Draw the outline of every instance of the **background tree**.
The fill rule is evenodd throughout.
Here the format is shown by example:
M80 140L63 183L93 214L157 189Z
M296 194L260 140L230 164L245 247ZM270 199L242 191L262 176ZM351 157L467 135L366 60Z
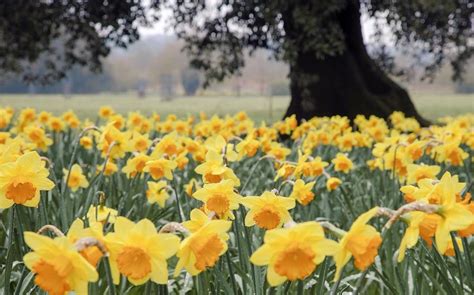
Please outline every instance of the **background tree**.
M193 69L186 68L181 71L181 83L186 95L189 96L194 96L196 93L200 85L200 77L199 72Z
M470 0L427 0L409 1L377 0L334 0L221 1L212 7L201 2L181 0L177 1L179 9L174 8L174 18L179 36L186 41L186 50L194 57L191 64L207 72L208 81L217 80L238 72L244 62L242 52L246 49L264 48L272 50L277 58L285 60L290 66L291 95L292 99L286 115L296 114L300 118L309 118L315 115L346 115L352 118L358 114L374 114L384 118L397 109L417 118L422 124L428 124L417 112L406 91L389 78L386 72L394 69L390 54L381 45L374 58L370 57L363 41L361 26L361 11L378 20L384 20L393 35L395 45L405 48L416 46L420 49L417 53L428 55L429 61L424 64L426 77L432 77L442 64L449 61L454 69L453 79L461 78L464 62L472 55L473 49L472 39L473 35L472 24L474 6ZM382 26L376 26L376 33L381 36ZM215 10L219 12L205 14L206 10Z
M453 79L461 79L464 64L473 53L473 21L474 7L471 0L291 0L249 0L196 1L192 0L116 1L85 0L81 1L21 1L5 0L0 5L0 66L9 71L26 70L20 60L34 61L40 59L44 52L55 52L65 57L60 61L63 68L75 63L88 65L93 69L99 68L101 59L109 53L111 45L126 46L138 38L137 27L151 23L157 17L156 12L165 7L173 11L172 24L179 38L185 41L184 48L191 58L191 65L205 72L204 86L238 73L244 64L245 53L260 48L272 51L275 58L287 62L290 68L289 79L292 99L286 115L296 114L299 119L306 119L316 115L346 115L352 118L357 114L374 114L385 118L396 109L415 117L423 124L428 124L417 112L406 91L393 81L387 74L403 74L404 72L394 68L393 58L384 45L382 28L390 28L393 44L404 49L416 47L415 53L423 58L425 77L431 78L442 65L448 62L453 66ZM370 56L363 40L361 26L361 12L376 20L376 35L379 39ZM51 66L52 77L61 72L61 66ZM57 39L62 41L64 49L58 50ZM55 64L46 58L46 65Z
M62 0L39 1L19 0L6 0L0 2L0 60L1 76L5 76L11 73L22 73L23 81L39 81L43 83L50 83L64 77L67 71L75 65L87 66L91 71L100 71L102 63L102 59L110 53L112 47L125 47L139 39L138 27L149 25L157 17L152 12L153 5L144 5L142 1Z

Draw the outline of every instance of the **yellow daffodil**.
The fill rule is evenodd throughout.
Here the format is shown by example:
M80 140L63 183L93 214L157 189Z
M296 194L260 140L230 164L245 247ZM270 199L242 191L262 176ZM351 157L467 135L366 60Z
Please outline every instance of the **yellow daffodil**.
M92 149L93 145L93 141L91 137L87 136L84 136L80 138L80 142L79 142L81 146L88 150Z
M212 136L207 139L204 144L208 151L213 151L219 154L223 154L226 158L228 162L229 161L232 162L237 160L238 159L238 155L234 150L234 145L226 142L225 138L222 135L219 134Z
M183 147L182 146L182 139L178 136L177 132L173 132L166 135L162 138L160 140L155 146L155 147L151 155L154 158L158 158L164 156L162 155L166 155L170 157L174 156L178 154L182 151Z
M207 212L214 212L219 218L224 219L235 219L232 211L238 208L242 197L238 194L234 192L234 182L231 180L224 180L215 184L206 184L200 189L196 191L193 195L193 197L200 201L204 202L204 207Z
M98 147L104 157L109 154L112 159L122 158L126 152L130 151L130 142L131 132L122 132L114 125L115 120L104 127L99 139L98 143Z
M104 170L104 165L101 165L97 166L97 172L100 173L103 171L105 176L109 176L112 175L118 171L118 166L111 160L110 160L106 163L105 168Z
M235 187L240 185L240 181L234 173L233 170L225 166L222 156L213 150L209 150L206 155L206 159L204 163L201 164L195 168L196 173L202 175L204 183L217 183L225 179L231 180L235 183Z
M150 173L151 177L155 180L157 180L164 177L169 180L173 180L173 176L172 171L177 167L177 163L175 161L164 158L160 158L160 159L151 160L147 162L143 171L146 172Z
M351 160L344 154L340 153L338 153L335 158L331 161L334 164L334 168L336 172L340 171L346 173L347 173L353 168L353 164Z
M189 158L185 155L187 155L187 152L185 151L181 153L175 158L175 160L177 164L177 168L181 170L184 170L188 164L189 162Z
M60 132L64 130L65 129L65 125L61 118L53 117L52 116L49 120L49 125L52 130L56 132Z
M293 281L298 280L302 280L309 276L315 270L316 266L322 262L326 256L332 256L338 248L337 242L325 238L323 228L316 222L305 222L289 228L274 229L266 232L264 239L264 244L253 253L250 260L253 264L260 266L268 265L267 274L267 280L271 286L276 286L281 284L287 280Z
M30 141L34 144L36 148L43 151L47 151L49 146L52 145L53 141L47 136L44 129L40 127L34 126L29 126L24 129L24 133Z
M236 150L240 157L246 156L250 158L254 156L257 152L260 146L260 142L252 137L248 136L247 137L236 145Z
M338 137L336 141L337 141L338 146L341 151L350 151L353 147L357 145L357 141L355 137L355 133L351 132L345 132L345 133Z
M189 197L192 197L193 193L199 189L201 188L201 187L197 180L193 178L185 185L184 186L184 190Z
M305 206L309 204L314 198L314 194L312 190L315 184L315 181L304 184L306 183L301 179L299 179L294 182L292 193L290 194L290 198L292 198L296 200L301 204Z
M52 116L53 115L49 112L43 111L38 114L38 121L42 123L43 124L47 124L50 120Z
M437 175L440 171L441 169L439 166L435 165L428 165L420 164L422 165L413 164L409 164L407 167L407 184L413 184L418 182L423 179L435 179Z
M227 251L227 241L229 237L227 233L231 227L231 222L223 220L211 220L205 213L198 209L191 210L191 220L182 223L191 233L188 237L183 240L176 255L179 259L175 269L174 276L178 276L181 270L185 268L187 272L194 276L209 268L213 267L221 256Z
M261 228L269 230L280 227L291 219L291 217L288 211L289 210L295 207L295 200L291 198L278 196L273 192L266 191L260 196L249 196L241 199L241 204L250 209L245 218L245 226L251 226L256 225Z
M45 162L41 160L41 159L37 152L29 152L19 157L13 162L8 162L0 165L0 208L8 208L15 204L31 207L37 207L40 200L40 191L49 191L54 187L54 183L48 179L49 173L48 169L45 168Z
M168 281L168 271L167 260L177 252L180 242L178 237L172 234L164 233L158 233L153 223L147 219L142 219L137 224L124 217L117 217L114 227L114 232L107 234L105 238L110 251L110 264L114 283L119 284L119 274L124 275L134 285L140 285L150 280L158 284L166 284Z
M285 160L287 156L291 153L291 150L287 148L276 142L272 142L270 145L269 149L267 152L267 154L271 156L280 161L281 161Z
M114 110L109 106L101 106L99 110L99 116L102 118L108 118L114 114Z
M146 192L146 196L149 203L158 203L160 207L164 208L166 200L170 197L167 191L167 183L164 181L160 181L156 182L149 181L147 184L148 188Z
M116 218L118 215L118 211L114 209L101 205L97 206L91 206L88 211L86 215L88 219L90 224L92 224L96 222L104 223L106 222L110 223L114 223Z
M59 237L54 239L31 232L24 232L25 243L34 251L26 254L23 259L26 266L35 276L34 283L49 294L59 295L63 295L72 291L76 294L88 294L88 283L97 281L98 275L94 267L90 264L77 251L74 245L65 237Z
M460 146L461 143L460 140L451 140L453 141L446 142L434 148L433 156L436 156L435 160L439 162L444 162L454 166L463 166L463 161L468 157L468 153L463 150Z
M67 180L67 184L70 189L74 192L78 190L80 188L86 188L90 185L86 177L83 173L82 167L77 164L75 164L71 167L71 171L66 170L68 169L63 169L64 179L65 182L69 173L69 179Z
M305 164L302 168L302 172L304 176L309 177L316 177L322 175L324 171L324 168L328 166L328 162L322 161L321 157L317 157L312 160L306 163Z
M361 215L355 220L348 232L344 233L339 243L339 248L337 252L334 256L336 263L336 269L335 280L339 279L343 267L349 261L351 257L354 257L354 266L361 271L363 271L373 263L378 253L378 249L382 242L380 234L373 226L365 224L378 213L378 206Z
M326 183L326 187L328 191L332 191L339 187L339 186L342 182L339 178L333 177L331 177L327 179Z
M151 140L149 138L148 134L141 134L135 131L131 139L131 148L133 151L140 152L145 152L151 144Z
M451 240L450 232L468 228L474 221L474 214L470 211L462 204L456 202L456 194L460 184L456 175L452 177L450 173L446 172L441 179L437 186L440 192L441 199L440 208L437 213L442 217L436 229L435 237L436 245L440 253L445 253L447 249L450 238Z
M285 163L280 166L280 167L277 171L276 178L275 176L275 181L280 178L286 179L288 178L294 173L296 166L292 164Z
M128 178L130 178L135 177L138 173L142 173L144 170L147 162L151 160L151 159L148 155L141 153L140 153L127 160L126 166L122 168L122 172L126 174Z

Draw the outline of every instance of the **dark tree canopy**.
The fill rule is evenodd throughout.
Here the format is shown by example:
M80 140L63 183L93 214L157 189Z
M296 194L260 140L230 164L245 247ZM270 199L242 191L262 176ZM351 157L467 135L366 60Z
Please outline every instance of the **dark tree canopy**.
M75 65L86 66L95 71L100 70L102 58L106 57L110 52L113 46L125 47L139 39L138 27L142 25L149 25L154 16L146 14L150 7L146 7L139 1L75 0L2 0L0 4L0 67L4 75L10 73L21 73L26 81L36 80L47 83L63 78L65 73Z
M389 78L386 73L404 73L394 67L393 58L384 43L382 29L389 28L395 47L407 51L414 47L412 52L420 57L427 77L432 77L443 64L450 63L454 71L453 79L462 78L463 66L474 52L474 3L470 0L285 0L223 0L219 1L191 0L130 0L124 1L90 0L74 1L70 0L30 1L5 0L0 5L0 67L6 72L25 72L27 79L57 79L74 64L86 65L95 70L100 69L101 59L109 53L112 46L125 47L138 39L138 26L151 24L155 20L159 11L166 8L172 10L171 24L179 37L186 41L184 49L191 57L191 64L205 73L206 83L217 81L238 73L244 63L244 52L263 48L272 51L276 59L284 60L289 64L292 100L287 114L295 113L300 120L316 115L342 114L353 118L356 113L374 114L385 117L395 110L401 110L424 121L417 113L406 91ZM370 57L362 38L361 19L363 13L376 20L375 34L379 41L372 48ZM30 64L35 61L42 61L48 68L47 72L36 73Z

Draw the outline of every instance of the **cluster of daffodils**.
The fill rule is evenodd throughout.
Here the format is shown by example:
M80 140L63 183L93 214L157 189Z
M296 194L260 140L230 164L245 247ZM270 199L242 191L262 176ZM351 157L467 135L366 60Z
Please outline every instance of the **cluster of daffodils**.
M51 294L127 291L142 286L148 291L159 285L182 292L193 287L201 293L217 292L222 289L236 293L260 292L265 286L297 288L289 282L300 281L299 290L337 292L347 288L377 291L392 290L389 267L395 259L401 268L407 260L420 266L426 281L430 278L424 271L442 272L439 266L460 271L449 273L455 287L466 293L474 292L473 282L462 278L474 269L469 248L473 248L474 220L474 203L471 199L474 156L474 115L441 119L440 124L422 129L416 120L394 112L387 121L376 117L359 116L352 122L344 117L324 117L298 123L293 116L273 124L255 123L244 112L224 117L190 116L183 120L171 114L163 119L158 115L145 116L135 111L123 116L109 107L102 107L96 121L80 120L71 110L59 116L29 108L16 112L11 108L0 109L0 206L2 217L0 231L6 252L2 267L6 277L4 287L5 291L38 288ZM415 271L411 270L405 276L414 281ZM439 284L428 280L426 289ZM27 281L28 269L33 278Z

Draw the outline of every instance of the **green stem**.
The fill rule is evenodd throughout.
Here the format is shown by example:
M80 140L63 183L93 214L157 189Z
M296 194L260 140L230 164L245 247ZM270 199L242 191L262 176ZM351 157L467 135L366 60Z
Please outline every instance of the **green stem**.
M462 271L460 257L461 259L461 253L456 240L454 233L450 233L453 245L455 252L456 264L458 269L459 277L459 281L461 289L462 290L464 290L464 286L463 273Z
M304 293L304 280L299 280L297 286L297 294L299 295L303 295Z
M232 283L232 287L234 292L234 294L238 294L236 280L235 282L234 272L233 270L230 256L229 251L226 251L226 258L228 265L229 271L229 275Z
M251 236L250 236L248 227L246 227L244 223L244 219L245 213L243 207L240 207L240 215L245 234L245 240L247 243L248 256L249 258L252 254L252 248L251 244L252 240ZM256 279L255 281L256 275L255 267L251 262L251 267L252 277L254 278L253 283L254 281L254 289L256 292L257 288L257 284Z
M13 262L14 247L13 246L14 224L14 204L9 210L9 214L8 218L9 222L9 230L7 238L7 255L5 264L4 275L4 295L9 295L10 293L10 286L11 274Z
M107 283L110 295L114 295L116 294L115 285L114 286L112 275L109 261L110 259L110 257L104 257L104 260L103 260L105 268L106 274Z
M253 166L250 171L249 175L246 180L246 181L240 190L242 192L244 192L245 189L249 183L252 178L253 174L261 161L267 158L271 158L267 156L262 156L264 157L259 158L255 164Z

